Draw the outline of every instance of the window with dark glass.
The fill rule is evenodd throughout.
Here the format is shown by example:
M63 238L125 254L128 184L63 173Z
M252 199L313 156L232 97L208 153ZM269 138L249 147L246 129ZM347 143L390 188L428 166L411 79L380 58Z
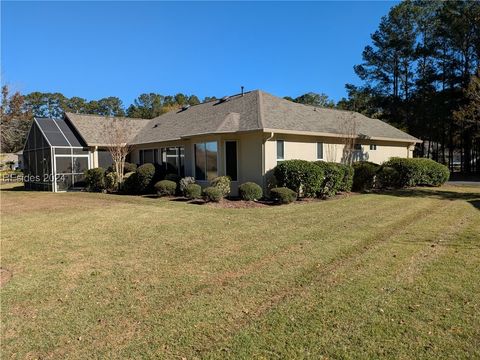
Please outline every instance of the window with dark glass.
M145 150L140 150L140 164L152 163L153 164L155 162L154 151L153 149L149 149Z
M370 150L377 150L377 145L373 144L370 145Z
M230 177L232 181L237 181L237 142L235 141L226 141L225 144L225 153L226 171L226 175Z
M317 159L323 159L323 143L319 142L317 144Z
M216 177L218 174L217 168L218 150L217 142L205 142L205 143L194 144L195 152L195 178L198 180L210 180Z
M356 144L358 143L354 144L354 150L361 151L362 149L362 145L360 144Z
M283 160L284 158L284 141L282 140L278 140L276 141L277 153L277 160Z
M165 148L160 149L160 157L161 163L167 174L168 173L172 173L177 174L183 177L184 175L184 147L171 147Z

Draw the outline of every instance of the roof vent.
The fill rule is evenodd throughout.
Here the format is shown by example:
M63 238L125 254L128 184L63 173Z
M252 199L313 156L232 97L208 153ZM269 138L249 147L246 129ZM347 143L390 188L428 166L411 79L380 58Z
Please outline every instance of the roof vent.
M157 128L159 124L156 124L152 127Z
M221 103L225 102L229 100L229 97L227 96L222 97L219 101L219 103Z
M182 111L183 111L187 110L190 106L189 104L184 104L186 105L182 106Z

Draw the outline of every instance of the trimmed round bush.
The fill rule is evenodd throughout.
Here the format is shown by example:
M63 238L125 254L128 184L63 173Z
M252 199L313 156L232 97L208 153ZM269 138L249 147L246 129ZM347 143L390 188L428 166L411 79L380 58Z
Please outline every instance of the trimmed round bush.
M349 192L352 190L353 182L354 170L352 166L345 164L340 164L336 164L343 173L343 178L341 184L339 188L339 191L344 192Z
M105 185L107 190L110 191L116 191L118 188L118 180L117 173L115 172L111 172L105 175Z
M203 191L203 197L206 201L219 202L224 196L223 197L223 192L221 188L213 186L212 186L205 188Z
M146 163L138 167L135 173L136 173L137 191L139 193L143 193L149 190L151 190L152 186L152 181L154 177L155 173L155 169L154 165L150 163Z
M200 185L193 183L187 184L184 190L184 196L188 198L189 199L197 199L201 198L202 192L201 186Z
M320 161L314 163L321 168L324 175L323 180L317 195L324 198L335 196L340 190L344 177L344 171L336 163Z
M135 172L137 168L137 165L133 163L125 162L124 165L124 173L126 173Z
M382 166L378 171L376 175L376 186L383 189L390 188L396 188L400 187L400 175L396 169L390 166Z
M375 180L376 174L380 166L374 163L366 161L362 161L353 164L354 172L352 189L355 191L361 191L370 190L374 188L375 184Z
M274 175L279 186L288 188L295 191L299 196L312 197L318 193L322 184L323 178L323 173L320 167L311 162L303 160L286 160L277 165L274 169Z
M239 186L239 192L240 196L243 200L250 201L258 200L258 199L262 198L263 194L262 188L257 184L253 182L247 182Z
M97 168L89 169L84 172L85 178L85 182L87 190L93 192L100 192L104 190L105 190L106 186L105 185L105 170L101 167Z
M445 183L449 178L450 174L449 170L446 166L434 161L434 160L423 158L392 158L383 165L394 168L399 173L399 186L402 187L419 186L417 185L426 186L439 186Z
M181 194L185 195L185 192L188 185L196 183L195 182L195 178L193 177L185 177L179 180L179 189Z
M275 201L281 204L288 204L294 202L297 198L297 193L294 191L288 188L284 187L280 187L278 188L274 188L270 190L270 197Z
M175 195L177 187L177 183L169 180L161 180L154 185L154 187L158 195L163 196L171 196Z
M226 176L220 176L215 178L210 182L211 186L221 189L222 197L225 197L230 194L231 188L231 181L230 177Z

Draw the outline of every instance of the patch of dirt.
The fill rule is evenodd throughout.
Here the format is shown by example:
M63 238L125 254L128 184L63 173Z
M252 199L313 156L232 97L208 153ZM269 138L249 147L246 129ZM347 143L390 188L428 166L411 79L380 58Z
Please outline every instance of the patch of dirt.
M12 276L12 272L10 270L2 268L0 268L0 287L2 287L10 280Z

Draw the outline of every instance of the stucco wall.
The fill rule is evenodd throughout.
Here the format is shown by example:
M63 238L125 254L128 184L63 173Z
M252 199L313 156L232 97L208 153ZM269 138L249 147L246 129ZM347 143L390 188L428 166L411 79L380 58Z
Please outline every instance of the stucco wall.
M323 142L323 161L341 162L343 154L344 144L337 138L302 136L287 134L275 134L274 137L265 142L265 171L267 172L272 169L277 165L277 147L276 140L284 140L284 160L299 159L313 161L317 160L317 142ZM392 157L412 157L413 148L407 143L400 143L381 141L364 140L362 146L362 150L357 152L356 160L366 160L380 164ZM376 150L370 150L370 144L378 145Z
M165 147L184 146L185 150L185 176L195 176L195 167L194 144L209 141L216 141L218 145L218 162L217 160L218 175L225 175L225 141L237 141L237 170L238 180L232 182L232 195L238 195L238 185L248 181L252 181L262 185L262 133L247 133L243 134L230 134L197 136L186 140L145 144L135 146L130 154L131 162L139 164L139 150L144 149L159 149ZM209 185L209 181L197 181L203 188Z

